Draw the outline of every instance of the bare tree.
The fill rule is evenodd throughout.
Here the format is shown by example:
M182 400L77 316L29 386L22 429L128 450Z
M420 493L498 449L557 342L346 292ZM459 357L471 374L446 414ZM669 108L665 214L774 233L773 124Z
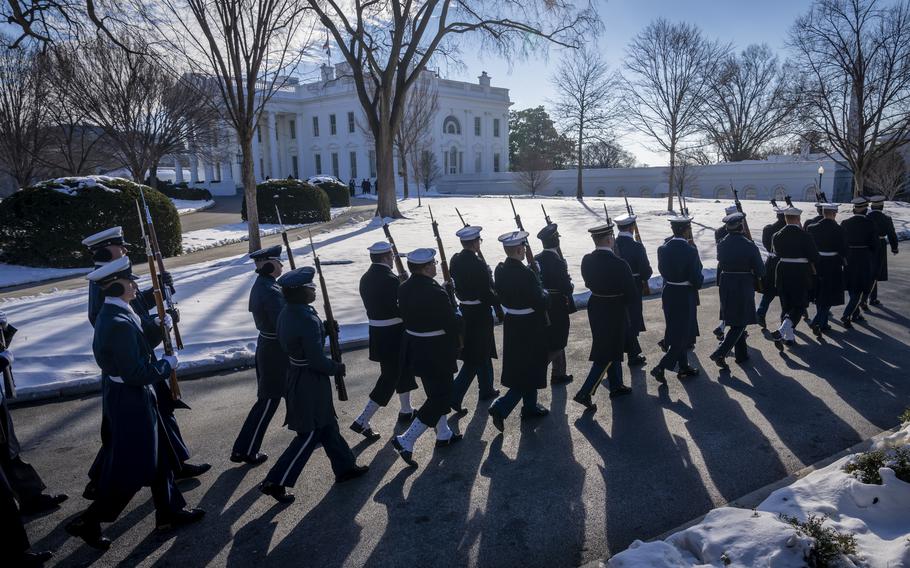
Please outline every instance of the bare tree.
M672 189L677 157L683 142L699 131L701 118L710 94L710 77L717 73L718 64L729 49L705 38L697 27L683 23L671 23L663 19L657 19L640 32L627 49L624 78L624 111L632 127L649 137L660 151L666 151L669 155L670 193L668 197L668 210L674 210Z
M592 142L605 140L612 137L610 131L617 118L616 110L618 79L598 52L582 48L578 50L567 53L560 62L558 70L551 78L551 83L557 91L558 96L551 104L558 121L567 134L571 133L575 143L577 170L576 199L583 200L583 184L584 152L585 145Z
M439 108L438 101L438 92L433 86L429 71L425 71L425 76L415 83L408 94L405 108L394 138L394 148L399 160L399 167L403 182L403 197L407 198L409 194L408 180L408 166L421 158L420 154L427 145L425 141L431 130L433 120Z
M543 156L535 152L521 152L518 157L518 161L516 165L517 176L519 185L533 196L549 184L551 177L551 172L552 164Z
M379 190L377 214L384 217L400 217L396 202L393 161L393 138L403 116L408 91L433 58L456 58L459 40L471 36L479 47L518 57L549 42L576 48L588 33L599 31L600 22L594 7L584 2L581 8L566 0L515 0L508 2L491 2L487 0L433 0L368 2L342 3L320 0L308 0L349 66L353 82L368 125L374 136Z
M866 178L866 185L878 194L884 195L887 199L892 200L906 192L910 183L910 174L907 162L900 152L901 148L898 148L881 157L869 168Z
M730 54L721 63L717 74L710 84L709 104L705 106L702 122L702 127L708 139L725 161L732 162L759 158L765 145L786 133L798 103L793 77L794 68L786 62L782 65L769 47L764 45L749 45L741 54Z
M689 154L680 154L675 170L671 172L669 167L665 173L665 177L668 181L669 196L678 195L684 196L691 193L692 189L696 186L698 178L698 170L697 163Z
M419 183L422 183L425 191L429 191L434 185L436 180L443 174L435 154L427 144L420 152L415 168L415 177Z
M855 196L863 194L866 175L872 165L910 138L910 4L905 0L886 4L879 0L816 0L809 12L797 20L790 33L790 45L795 53L800 72L806 77L805 96L805 113L815 130L823 132L832 150L828 156L852 171Z
M0 55L0 170L8 174L21 188L35 181L41 166L40 156L48 144L48 132L43 119L48 89L48 82L45 75L45 67L40 63L38 54L34 46L28 44L15 49L4 49Z
M631 153L623 148L615 140L598 140L586 146L584 150L584 166L587 168L630 168L635 166L635 156Z

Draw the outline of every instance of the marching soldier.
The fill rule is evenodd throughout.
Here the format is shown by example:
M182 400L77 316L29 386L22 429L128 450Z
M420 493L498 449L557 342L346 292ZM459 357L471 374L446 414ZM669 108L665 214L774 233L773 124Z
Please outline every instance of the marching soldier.
M815 202L816 212L816 216L810 218L803 222L803 229L806 230L812 225L818 222L824 218L824 207L825 203L821 201Z
M102 289L105 299L95 321L93 352L102 373L102 403L103 421L107 424L108 438L100 463L96 497L93 503L65 527L68 533L81 538L92 547L103 550L110 548L111 541L101 534L101 522L113 522L142 487L150 487L156 510L156 528L160 530L196 522L204 516L202 509L186 509L184 499L175 484L174 472L180 465L164 426L164 421L158 406L158 397L153 385L165 381L178 364L176 355L165 355L159 360L142 330L140 318L130 305L138 291L128 258L122 257L103 265L86 277Z
M766 328L766 314L773 300L778 294L775 284L776 269L778 261L778 258L773 249L773 244L772 240L775 233L784 227L786 224L781 208L774 206L777 217L775 222L767 225L763 228L762 235L762 244L768 255L765 261L765 274L762 284L763 294L756 314L758 323L762 328Z
M885 197L881 195L876 195L869 198L871 209L867 215L875 224L880 244L873 263L873 275L875 279L868 297L868 304L874 306L882 304L878 299L878 282L888 281L888 270L887 249L889 245L892 255L898 254L898 241L892 218L883 212Z
M317 311L311 305L315 300L314 268L307 266L283 274L277 281L287 302L279 314L276 329L279 344L288 357L286 401L287 411L285 425L296 434L288 447L278 459L260 486L260 491L281 503L292 503L296 497L285 489L293 486L316 447L322 445L329 459L338 484L362 476L369 467L357 465L351 449L339 430L332 399L333 394L330 376L345 373L344 363L337 363L325 355L324 348L326 334L325 323L319 319Z
M647 359L642 355L642 351L637 335L646 330L643 315L643 306L642 299L648 285L649 280L653 273L644 245L635 240L634 233L637 216L624 214L615 218L614 222L619 230L615 243L615 254L626 261L630 268L635 281L637 293L628 307L628 329L625 336L625 351L628 356L629 368L644 365Z
M822 333L830 329L828 322L830 307L844 305L844 277L843 268L847 252L844 228L835 221L838 205L831 203L822 203L823 219L808 226L808 232L814 239L819 255L817 267L815 301L817 312L811 323L811 329L818 338L822 338Z
M499 301L493 289L492 274L488 265L478 254L480 250L482 227L468 225L455 232L463 247L462 251L455 253L451 260L450 269L462 315L464 328L463 343L459 357L464 362L455 379L452 391L451 408L461 416L468 411L462 407L464 397L475 375L478 379L479 397L481 401L493 399L499 395L499 390L494 388L493 368L492 359L497 358L497 354L493 330L494 324L491 310L495 310L500 321L503 317Z
M546 369L547 361L546 313L548 296L535 272L524 264L526 240L529 234L523 230L502 234L498 240L502 242L507 258L495 268L494 278L497 292L505 314L503 337L503 358L501 383L510 390L494 402L489 411L494 425L500 432L504 432L504 421L519 402L523 401L521 416L525 418L545 416L550 411L537 403L537 390L547 387Z
M399 304L406 331L403 340L402 354L405 368L416 376L420 377L427 398L406 432L392 438L392 445L406 463L413 468L418 464L413 458L414 445L423 433L435 426L436 430L436 447L448 446L461 440L463 435L453 433L447 424L447 415L451 408L453 375L457 368L457 356L460 328L459 318L446 290L435 281L437 263L435 259L436 251L430 248L419 248L408 254L407 262L411 275L399 288Z
M391 244L386 241L378 241L368 248L371 264L360 280L359 292L369 320L369 359L380 364L380 375L363 411L349 428L372 441L379 439L380 435L370 426L370 420L379 408L387 406L396 391L399 395L401 409L398 415L398 422L407 422L413 419L416 413L410 406L410 392L418 387L412 374L402 371L400 358L402 335L404 328L398 304L398 289L401 282L393 272L394 254Z
M748 325L757 323L754 296L755 281L763 277L764 265L756 244L744 235L744 214L737 211L727 215L724 219L726 235L717 245L719 295L723 320L729 328L720 345L709 357L722 369L729 369L725 359L731 350L735 350L735 361L741 363L749 358L748 354L745 329Z
M16 501L15 494L2 468L0 468L0 534L4 534L5 554L8 562L14 567L41 567L54 556L51 551L31 551L31 544L28 538L19 508ZM6 367L2 360L7 360L4 351L0 356L0 367Z
M849 298L841 320L842 325L848 329L852 328L852 322L866 321L858 309L863 298L871 289L875 281L873 275L873 260L879 246L879 239L874 221L866 215L868 202L865 197L856 197L851 202L853 206L853 212L852 216L842 221L841 226L844 230L847 247L845 282Z
M570 383L574 378L566 373L566 361L565 348L568 342L571 314L577 311L573 296L574 286L568 273L567 264L559 252L560 240L557 223L550 223L536 234L541 241L544 249L534 257L540 269L540 276L544 289L548 292L550 299L547 310L550 322L546 329L548 349L548 358L551 365L551 383L555 385Z
M725 334L724 332L726 325L721 309L721 316L718 326L713 331L713 333L718 340L723 341ZM719 245L722 240L727 236L728 232L726 223L725 223L715 230L715 244ZM738 212L736 204L725 207L725 218L728 216Z
M628 323L629 311L638 298L640 302L640 289L627 262L613 252L615 243L612 223L608 223L589 229L596 248L593 252L584 256L581 266L582 277L591 294L588 306L588 317L593 339L589 359L593 363L584 384L573 399L587 409L597 410L592 398L603 377L607 376L611 399L631 393L633 389L624 385L622 379L622 362L624 350L627 341L625 335L630 332Z
M786 225L773 236L772 248L778 256L775 281L782 308L781 325L771 334L776 346L781 351L784 344L791 345L795 343L795 329L809 305L809 292L812 285L814 267L818 262L819 256L815 241L801 226L800 221L801 209L791 206L783 210Z
M276 331L278 316L286 303L276 280L282 274L283 266L280 258L282 250L280 244L253 252L248 256L254 261L257 277L250 291L248 306L258 332L255 360L257 384L257 399L250 411L233 446L230 458L231 462L258 465L267 460L267 455L259 451L266 431L286 391L287 381L287 357L279 345Z
M667 351L650 373L659 382L665 382L665 369L677 369L677 378L693 377L699 375L699 370L689 365L687 355L688 347L694 343L697 317L697 293L703 282L702 266L696 247L690 244L691 234L691 217L683 214L669 218L673 235L667 242L658 248L658 271L664 279L664 288L662 294L662 304L666 325L664 337L666 341Z

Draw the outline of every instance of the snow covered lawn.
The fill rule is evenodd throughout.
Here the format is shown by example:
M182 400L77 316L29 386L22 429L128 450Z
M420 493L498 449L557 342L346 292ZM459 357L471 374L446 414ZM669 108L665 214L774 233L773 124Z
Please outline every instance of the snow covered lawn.
M808 554L816 542L780 518L782 514L805 522L810 516L825 517L824 527L855 536L856 553L840 557L840 566L879 568L910 566L910 484L896 478L893 469L880 468L883 485L865 484L843 471L844 465L855 458L855 453L816 471L788 486L774 492L753 511L728 507L714 509L697 525L673 534L665 540L646 543L636 540L627 550L611 557L608 567L691 568L709 566L800 568L807 565ZM910 448L910 423L906 423L901 430L877 442L874 449Z
M179 215L184 215L207 209L213 207L216 203L212 200L187 200L170 198L176 208Z
M0 263L0 288L39 282L72 276L82 274L86 274L92 270L91 268L74 268L70 269L42 268Z
M252 263L245 254L172 269L182 316L180 327L186 349L180 353L181 371L234 362L243 364L251 362L257 333L247 308L248 293L255 276ZM16 356L16 375L22 394L52 392L67 384L96 383L100 378L91 351L92 334L87 319L86 288L0 301L0 306L20 330L12 346ZM474 197L436 197L424 199L419 209L415 198L400 202L400 209L407 218L391 221L391 230L401 253L420 247L436 247L429 219L429 206L438 221L448 257L461 248L454 232L462 226L454 209L459 209L467 222L485 227L483 248L487 261L494 266L504 258L496 236L514 229L514 222L507 198L478 196ZM384 237L379 218L368 221L351 220L329 232L313 236L323 263L335 314L342 327L342 341L362 340L367 334L367 320L358 292L359 279L370 263L365 248ZM621 199L538 198L515 198L515 205L527 229L534 234L544 225L540 204L544 204L553 221L559 223L563 247L581 304L588 297L580 278L580 258L593 248L586 229L603 221L603 204L607 203L612 217L625 210ZM695 217L695 239L709 276L716 265L713 228L720 223L726 203L691 199L688 206ZM640 219L641 232L652 263L656 269L656 249L670 232L663 199L633 199L632 204ZM743 202L755 234L775 217L767 202ZM887 209L900 229L910 229L910 206L889 203ZM313 263L307 240L294 240L292 246L298 267ZM242 239L246 231L238 228L232 238ZM653 279L652 288L658 288L659 278ZM538 240L532 239L536 251L540 249ZM274 237L265 244L281 242ZM139 285L149 286L146 278ZM321 297L317 303L321 312Z

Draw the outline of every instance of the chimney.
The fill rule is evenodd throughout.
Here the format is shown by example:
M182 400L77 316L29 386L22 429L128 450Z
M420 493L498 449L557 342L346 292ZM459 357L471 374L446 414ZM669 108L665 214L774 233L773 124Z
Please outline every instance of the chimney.
M321 67L321 73L322 81L326 82L334 80L335 76L335 70L333 66L324 63Z
M478 77L480 85L486 87L490 87L491 79L491 78L487 73L486 71L483 71L481 75Z

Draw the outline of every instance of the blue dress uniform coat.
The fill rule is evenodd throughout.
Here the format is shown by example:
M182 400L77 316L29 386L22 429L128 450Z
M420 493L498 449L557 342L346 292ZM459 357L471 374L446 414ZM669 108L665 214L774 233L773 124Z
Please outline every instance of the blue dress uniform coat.
M637 283L627 262L609 250L598 249L584 256L581 265L581 273L586 286L592 294L588 304L588 317L593 339L588 361L604 363L623 360L628 312L637 300L640 301L640 293L637 289Z
M879 241L874 222L865 215L855 214L841 222L847 246L847 261L845 275L845 286L847 291L861 294L869 292L874 281L872 272L874 255L879 245Z
M494 306L499 306L499 301L493 288L492 275L489 266L472 250L463 250L453 255L450 262L450 270L463 319L464 331L463 343L459 358L466 363L478 365L497 357L496 345L493 331L494 323L491 311Z
M667 344L685 346L691 345L697 337L697 318L698 290L703 282L702 265L696 248L682 238L672 238L658 248L658 270L665 282L662 294L662 305L665 317L666 327L664 336Z
M775 277L776 287L783 311L789 313L795 310L804 310L810 303L810 289L813 283L812 267L818 262L819 256L815 242L811 236L798 225L787 225L774 234L772 246L779 258L776 269L777 273Z
M879 245L873 261L873 275L875 280L882 281L888 281L888 245L893 253L898 251L898 242L892 218L880 210L871 209L866 216L871 220L875 226Z
M733 328L757 323L754 295L754 279L764 277L764 264L756 244L741 233L728 233L718 245L717 250L718 265L717 270L721 311L725 323Z
M844 229L833 219L823 219L811 225L807 231L813 238L820 255L816 268L817 272L816 299L817 304L821 306L836 306L845 304L844 285L844 273L843 268L847 252Z
M653 270L648 259L647 253L643 244L638 242L626 233L620 231L615 240L615 251L618 256L627 262L631 270L638 293L628 308L631 333L637 334L646 330L643 314L642 296L645 282L646 284L653 274Z
M494 273L496 290L505 312L502 373L501 381L504 387L521 391L546 388L547 384L548 347L546 333L546 312L548 301L548 294L543 288L537 275L521 261L510 258L497 265ZM516 310L524 311L529 310L527 314L508 313Z
M555 250L545 249L534 257L539 266L542 285L549 295L549 304L547 310L551 324L546 329L548 351L559 351L565 348L568 342L570 323L569 315L577 311L573 296L574 286L569 275L566 262Z
M764 226L762 233L762 245L769 254L765 261L765 275L762 283L763 287L763 294L772 297L778 295L775 280L778 258L773 248L773 236L787 224L781 215L777 219L774 223Z
M257 399L279 399L285 395L287 388L288 360L278 340L277 333L278 318L285 305L284 297L274 277L260 274L255 280L250 292L248 308L252 314L256 328L259 332L255 356L257 383Z

